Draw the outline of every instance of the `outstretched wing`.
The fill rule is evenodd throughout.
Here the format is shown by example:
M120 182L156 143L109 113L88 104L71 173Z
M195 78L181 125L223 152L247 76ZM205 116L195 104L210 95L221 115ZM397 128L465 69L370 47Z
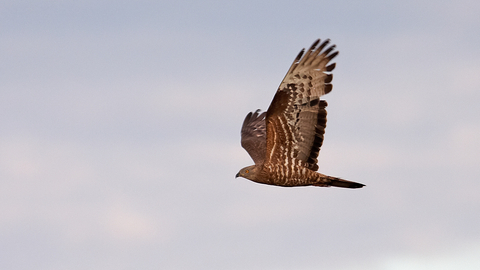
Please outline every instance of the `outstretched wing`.
M260 109L256 111L249 113L246 117L242 126L241 133L241 144L243 148L247 151L255 163L255 164L259 164L263 163L265 157L266 145L266 135L265 118L266 112L259 114Z
M333 76L328 73L334 69L336 63L328 64L338 53L333 45L323 50L328 44L329 39L318 45L321 41L317 39L306 53L303 49L297 56L279 87L267 112L266 119L267 136L266 155L266 163L293 165L294 163L315 171L318 170L317 159L320 148L322 144L326 125L326 108L327 104L324 100L320 100L321 96L329 93L332 89L331 83Z

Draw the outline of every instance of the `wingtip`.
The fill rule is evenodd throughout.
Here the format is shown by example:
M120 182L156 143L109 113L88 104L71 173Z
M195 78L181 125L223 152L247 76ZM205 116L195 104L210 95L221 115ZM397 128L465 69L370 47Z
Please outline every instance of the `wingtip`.
M298 63L302 57L305 52L305 48L303 48L299 53L295 59L294 63Z
M266 113L267 112L262 112L261 108L254 111L255 112L250 112L247 116L248 119L254 118L252 119L262 118Z
M333 63L329 65L325 68L327 72L330 72L334 70L336 66L336 63Z
M309 50L312 51L314 51L316 46L319 44L321 40L320 39L316 39L318 40L315 40L313 44L311 46Z

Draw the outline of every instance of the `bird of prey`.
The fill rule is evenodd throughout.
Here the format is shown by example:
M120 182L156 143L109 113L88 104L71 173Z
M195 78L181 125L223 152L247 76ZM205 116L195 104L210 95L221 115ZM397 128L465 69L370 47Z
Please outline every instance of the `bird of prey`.
M350 181L318 173L317 157L323 142L327 115L326 108L327 102L319 98L332 90L332 76L331 72L335 67L335 63L329 64L338 53L335 49L335 45L329 46L329 39L321 43L319 38L307 51L303 50L298 54L279 87L267 111L262 113L258 110L247 115L244 121L241 131L241 145L249 153L255 164L241 169L236 176L245 178L258 183L287 187L300 186L317 186L324 187L333 186L345 188L362 188L363 184Z

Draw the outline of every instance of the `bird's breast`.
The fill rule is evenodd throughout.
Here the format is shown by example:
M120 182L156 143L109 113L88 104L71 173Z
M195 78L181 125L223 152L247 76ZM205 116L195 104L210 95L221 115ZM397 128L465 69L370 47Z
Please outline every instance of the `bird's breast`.
M294 163L290 165L286 164L264 164L264 167L262 171L259 175L262 182L274 185L283 186L297 186L310 185L314 177L314 172L304 167Z

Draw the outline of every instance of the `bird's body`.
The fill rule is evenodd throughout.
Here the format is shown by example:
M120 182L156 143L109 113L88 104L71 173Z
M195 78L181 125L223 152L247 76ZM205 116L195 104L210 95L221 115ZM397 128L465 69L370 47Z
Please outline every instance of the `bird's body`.
M317 157L321 146L326 125L326 102L319 98L331 91L332 87L330 83L333 77L328 73L334 69L335 64L326 65L339 53L333 52L335 45L331 46L322 52L330 40L325 41L317 47L321 40L317 40L306 53L302 50L293 63L279 87L270 106L266 112L259 114L259 110L246 116L242 128L242 144L256 164L242 169L237 175L259 183L286 187L301 186L333 186L351 188L359 188L365 185L318 173Z

